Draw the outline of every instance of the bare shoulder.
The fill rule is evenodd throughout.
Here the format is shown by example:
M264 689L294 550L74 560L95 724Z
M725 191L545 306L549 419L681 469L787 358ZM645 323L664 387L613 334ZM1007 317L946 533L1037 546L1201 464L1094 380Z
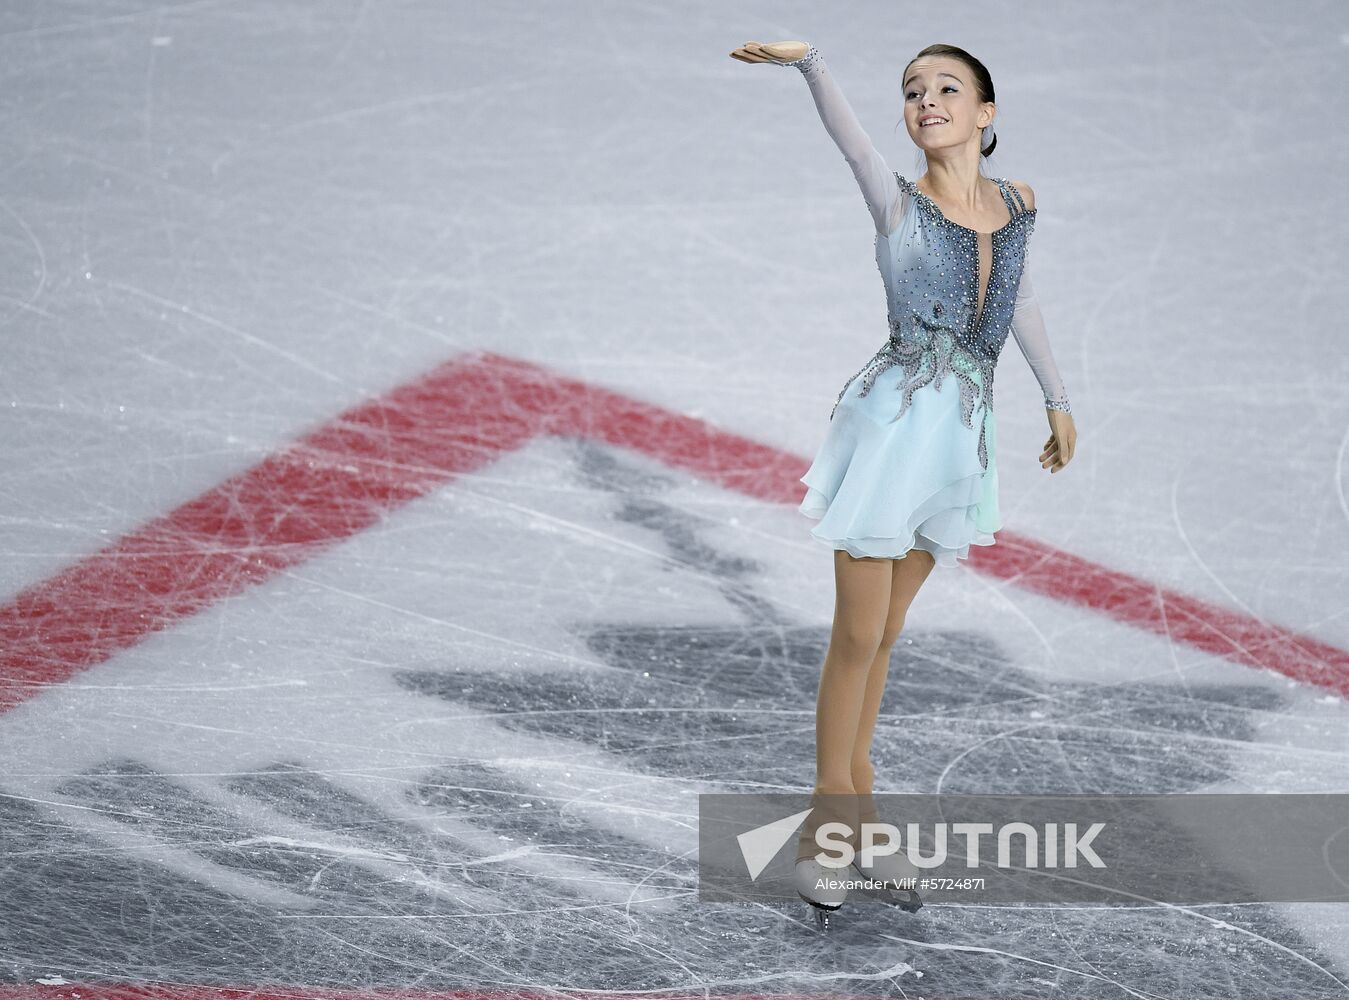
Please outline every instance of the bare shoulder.
M1022 181L1009 180L1009 183L1020 193L1026 204L1026 209L1030 210L1035 208L1035 201L1034 192L1030 185L1026 182Z

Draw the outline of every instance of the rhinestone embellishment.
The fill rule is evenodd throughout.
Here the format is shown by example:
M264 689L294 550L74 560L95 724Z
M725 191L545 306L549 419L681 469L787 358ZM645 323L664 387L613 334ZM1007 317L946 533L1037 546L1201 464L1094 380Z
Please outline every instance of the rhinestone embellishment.
M912 196L924 220L937 228L921 238L924 255L920 262L906 256L908 267L892 272L896 298L889 321L890 333L887 342L842 386L830 415L831 421L849 387L860 378L859 398L867 396L883 374L898 367L903 375L894 385L901 399L894 421L905 416L917 391L930 384L939 392L948 380L959 386L961 422L972 431L974 416L992 411L995 368L1010 326L1027 240L1033 230L1036 215L1002 179L996 180L1011 210L1011 219L999 229L987 235L949 221L936 204L899 173L894 174L899 185ZM987 237L991 245L988 279L980 302L980 239ZM981 420L978 450L981 468L988 469L985 422ZM878 237L878 265L892 250L887 237ZM1047 408L1070 412L1068 400L1044 400ZM938 299L936 289L948 290L955 298Z

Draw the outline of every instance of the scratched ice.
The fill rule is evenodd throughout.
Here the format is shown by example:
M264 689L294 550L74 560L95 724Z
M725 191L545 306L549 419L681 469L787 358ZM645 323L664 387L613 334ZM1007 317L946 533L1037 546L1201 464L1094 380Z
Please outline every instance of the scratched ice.
M1349 906L1309 905L855 909L821 938L801 903L747 907L696 900L697 793L805 789L813 778L813 710L833 603L832 554L809 538L796 491L838 388L887 334L869 216L798 75L727 58L746 38L814 41L894 169L916 176L895 77L923 44L952 40L988 62L1002 102L993 175L1028 179L1037 190L1037 285L1081 433L1075 464L1052 479L1034 462L1046 431L1035 380L1014 351L999 366L1002 547L1074 557L1046 588L969 565L933 576L916 600L894 658L873 754L883 792L1344 791L1349 749L1349 468L1346 249L1345 24L1335 4L1080 4L1049 7L852 5L846 18L788 2L763 21L718 5L136 2L9 4L0 13L4 119L0 230L0 445L4 468L0 537L0 981L93 996L92 984L377 988L937 997L1325 997L1349 992Z

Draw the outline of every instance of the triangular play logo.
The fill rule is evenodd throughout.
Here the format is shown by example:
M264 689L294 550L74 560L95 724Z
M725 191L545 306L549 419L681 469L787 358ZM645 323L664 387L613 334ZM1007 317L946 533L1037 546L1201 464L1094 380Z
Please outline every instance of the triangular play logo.
M812 810L807 809L798 813L748 831L736 837L752 882L764 870Z

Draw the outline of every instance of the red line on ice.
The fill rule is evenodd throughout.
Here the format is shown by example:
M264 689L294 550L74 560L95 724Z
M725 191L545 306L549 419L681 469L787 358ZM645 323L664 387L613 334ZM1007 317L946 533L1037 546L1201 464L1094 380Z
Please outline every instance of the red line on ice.
M84 983L0 985L0 1000L557 1000L559 992L540 989L477 988L457 989L382 987L359 987L349 989L300 985L226 986L183 984L152 980L144 983ZM709 994L700 990L685 992L671 990L667 992L567 992L565 996L577 1000L708 1000L709 996L714 1000L798 1000L789 994ZM966 995L956 996L928 993L923 995L933 1000L979 1000ZM1004 993L1003 1000L1013 1000Z
M604 388L578 381L521 360L486 352L457 358L384 395L355 406L271 456L25 591L0 608L0 711L6 710L184 618L362 531L388 512L543 435L585 436L638 451L741 493L770 502L798 504L805 463L800 457ZM1004 529L993 547L972 549L971 568L1219 656L1349 696L1349 653L1313 638L1105 567Z

